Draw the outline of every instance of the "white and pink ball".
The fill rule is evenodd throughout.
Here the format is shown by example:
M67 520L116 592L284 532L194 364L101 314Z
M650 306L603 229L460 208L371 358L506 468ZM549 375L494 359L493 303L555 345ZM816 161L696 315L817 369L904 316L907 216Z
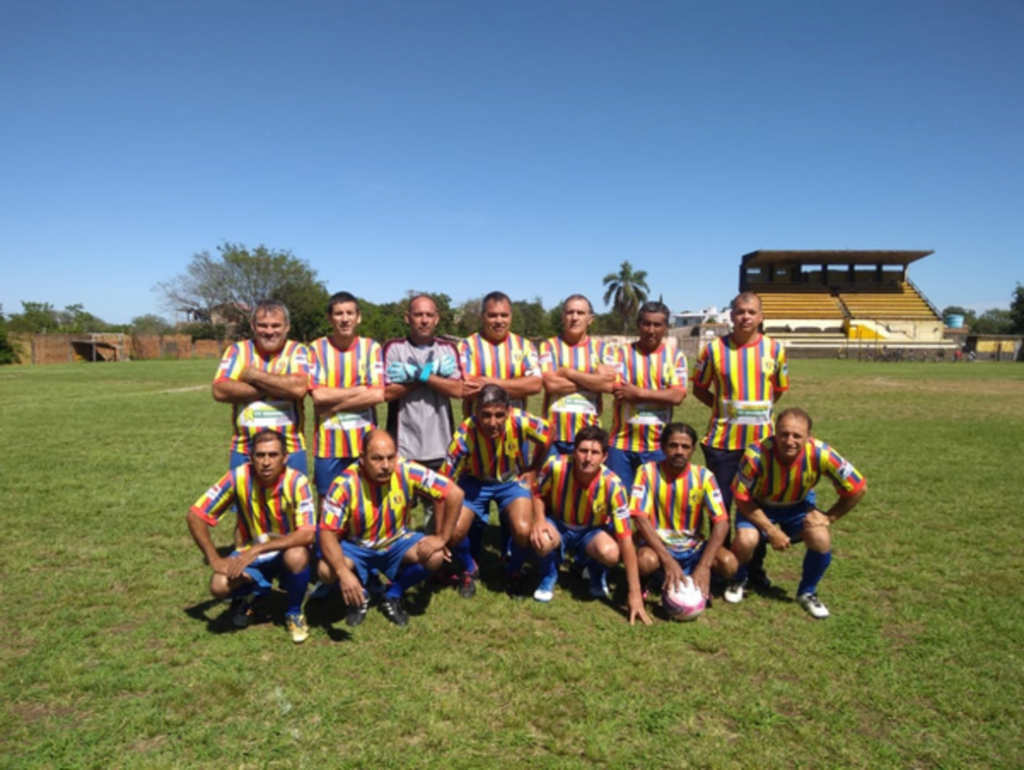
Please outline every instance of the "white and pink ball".
M683 578L682 587L678 590L663 592L663 605L667 613L672 619L682 621L692 621L701 615L705 608L706 602L700 591L689 576Z

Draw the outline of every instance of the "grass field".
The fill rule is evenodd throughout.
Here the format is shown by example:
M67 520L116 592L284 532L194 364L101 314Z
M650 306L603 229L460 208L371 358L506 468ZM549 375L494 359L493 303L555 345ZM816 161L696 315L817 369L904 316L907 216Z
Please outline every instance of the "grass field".
M867 476L870 490L863 504L834 528L835 561L820 590L833 616L815 623L792 601L803 552L769 556L768 569L786 593L751 597L735 608L720 601L695 624L674 624L659 616L652 627L629 627L616 607L581 599L578 586L564 575L553 604L513 603L500 592L500 574L491 566L476 600L462 601L451 591L414 594L410 628L397 630L375 611L350 634L339 604L310 603L312 638L300 648L290 642L278 614L236 633L219 605L207 602L208 572L185 527L185 510L226 468L230 410L212 401L208 387L215 361L0 368L0 432L7 448L0 469L4 540L0 556L0 766L7 767L590 767L1019 767L1024 765L1024 534L1020 496L1024 472L1024 366L792 361L793 388L783 403L803 406L816 418L815 434L833 444ZM702 430L708 411L689 398L680 415ZM231 541L226 525L217 542Z

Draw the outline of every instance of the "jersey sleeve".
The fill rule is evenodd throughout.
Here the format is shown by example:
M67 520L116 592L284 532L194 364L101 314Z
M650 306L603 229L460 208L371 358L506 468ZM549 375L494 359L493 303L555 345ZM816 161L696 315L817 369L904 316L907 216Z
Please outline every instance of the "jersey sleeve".
M191 506L190 510L212 526L216 526L224 515L228 512L235 501L235 485L233 472L229 471L218 482L213 485Z
M651 474L651 464L647 464L641 467L636 477L631 491L629 503L630 512L632 516L645 517L653 521L654 513L653 484Z
M553 340L546 340L539 345L538 360L541 374L554 374L557 370L557 366L555 358L555 350Z
M446 498L453 484L449 478L415 462L407 461L405 464L407 468L413 491L424 497L434 500L442 500Z
M462 467L469 452L467 437L467 427L469 420L463 422L456 431L449 445L440 473L448 478L457 479L462 470Z
M773 388L780 393L789 390L788 364L785 347L782 343L776 342L777 348L777 353L775 357L776 363L776 368L773 377Z
M714 368L712 364L712 360L713 352L712 351L713 341L704 346L699 355L698 360L693 375L692 381L695 388L709 391L713 383L714 375Z
M631 537L633 532L630 516L631 515L630 502L622 483L613 473L609 489L609 513L616 538L622 540Z
M844 498L857 494L867 485L864 478L855 467L826 444L821 444L821 469L823 474L829 477L837 493Z
M533 343L523 338L523 376L527 377L532 376L541 376L542 372L537 351Z
M722 520L728 521L729 515L724 503L723 496L714 475L709 471L704 474L702 486L703 512L712 524Z
M379 343L375 341L371 341L368 351L368 358L366 370L367 382L367 387L378 388L383 388L385 384L384 377L384 367L382 349Z
M293 490L294 520L294 526L296 530L312 528L316 527L316 507L308 478L300 473L296 473Z
M333 482L324 501L322 517L319 528L340 533L346 526L350 508L349 503L349 491L344 483L344 479L340 478Z
M308 365L310 372L310 390L322 387L326 387L328 383L328 376L326 362L322 359L319 347L315 343L309 347L309 358Z
M550 427L548 421L542 418L526 412L521 412L521 425L525 436L539 446L547 446L550 438Z
M236 343L231 345L225 350L215 376L214 383L231 380L239 380L244 366L244 362L239 343Z
M746 449L740 461L736 475L733 480L731 487L735 499L746 502L752 501L754 497L754 492L758 477L760 476L762 459L761 452L758 445L752 445Z
M544 463L534 482L532 491L533 496L543 500L550 499L552 484L552 476L555 463L560 459L560 455L551 455Z
M685 354L681 349L677 349L672 356L671 363L666 374L668 375L666 384L667 388L676 389L680 389L686 391L688 386L688 377L687 360Z

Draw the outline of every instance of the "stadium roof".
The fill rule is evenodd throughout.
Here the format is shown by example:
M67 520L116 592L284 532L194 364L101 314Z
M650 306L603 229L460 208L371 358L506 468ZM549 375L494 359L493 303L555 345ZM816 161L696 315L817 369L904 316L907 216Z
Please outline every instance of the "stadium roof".
M881 264L906 265L930 255L934 251L905 251L883 250L866 251L846 250L799 250L777 251L758 250L744 255L741 262L744 267L755 267L783 263L845 265L876 265Z

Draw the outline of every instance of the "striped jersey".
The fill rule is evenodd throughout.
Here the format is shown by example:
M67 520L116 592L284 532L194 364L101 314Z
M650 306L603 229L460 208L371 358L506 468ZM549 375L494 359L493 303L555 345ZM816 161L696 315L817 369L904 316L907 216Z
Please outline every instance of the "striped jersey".
M617 369L617 382L630 384L645 390L679 389L685 392L687 387L687 360L681 349L670 351L664 342L651 354L643 354L634 343L618 348L616 355ZM621 450L639 452L657 451L659 444L660 432L664 425L671 422L673 407L665 404L647 403L632 404L618 400L614 405L609 445Z
M233 404L234 435L232 442L232 452L249 455L251 438L261 430L269 428L281 433L285 438L285 450L288 454L305 450L303 400L268 398ZM214 379L215 383L229 380L240 381L242 373L248 366L277 375L301 375L308 380L310 373L308 348L303 344L288 340L277 354L267 357L262 354L252 340L243 340L233 344L225 350Z
M501 343L495 344L490 342L479 333L475 333L459 343L458 349L460 354L464 378L469 379L484 377L506 380L532 376L540 376L541 372L535 348L531 342L518 335L510 333ZM513 399L512 406L525 409L523 399Z
M866 480L850 463L824 442L810 438L799 456L789 465L782 464L775 455L773 438L769 437L746 448L732 485L735 499L743 501L753 501L762 506L785 506L803 501L823 476L829 478L840 496L852 496L865 487Z
M237 506L239 513L238 526L245 549L258 542L264 542L269 535L288 535L296 530L316 527L316 515L314 499L306 476L287 466L274 485L266 487L259 483L251 465L247 463L228 472L193 504L190 510L215 527L223 517Z
M549 427L546 421L522 410L512 408L509 412L502 433L495 439L488 438L479 428L475 414L464 421L455 432L440 473L454 479L467 475L483 482L496 483L514 480L529 467L529 445L534 444L534 452L545 451L549 442Z
M325 500L321 529L340 532L342 538L366 548L383 550L408 532L410 510L414 494L434 500L443 500L453 484L449 479L417 463L399 458L388 483L376 484L366 479L361 470L361 463L351 466L333 481Z
M345 389L360 386L384 388L382 353L380 345L370 338L356 337L345 351L337 347L330 337L322 337L310 344L312 377L311 389L322 387ZM339 411L331 414L317 415L312 455L319 458L356 458L360 453L363 437L376 426L376 408L368 407L355 411Z
M574 393L552 396L545 392L543 412L551 427L552 440L570 443L574 441L577 432L588 425L599 425L603 404L601 394L581 390ZM540 347L539 359L542 372L555 372L562 367L586 373L594 373L601 364L616 365L615 353L599 341L589 336L575 345L570 345L558 336L544 341Z
M677 550L687 550L698 547L705 541L705 522L710 522L708 526L728 517L720 489L713 474L706 468L690 463L683 472L674 477L666 472L661 462L651 462L643 465L637 473L631 495L630 508L633 515L648 518L665 544Z
M782 344L764 335L746 345L737 345L728 334L707 344L701 352L693 377L694 388L714 389L714 401L708 431L702 443L714 448L726 450L741 450L751 444L772 434L772 408L776 392L785 392L789 386L786 355Z
M590 484L583 486L576 478L574 471L574 458L570 455L553 455L545 463L535 482L533 494L544 502L547 515L573 530L603 528L613 532L618 539L630 537L632 533L629 517L628 499L625 488L618 476L604 466Z

